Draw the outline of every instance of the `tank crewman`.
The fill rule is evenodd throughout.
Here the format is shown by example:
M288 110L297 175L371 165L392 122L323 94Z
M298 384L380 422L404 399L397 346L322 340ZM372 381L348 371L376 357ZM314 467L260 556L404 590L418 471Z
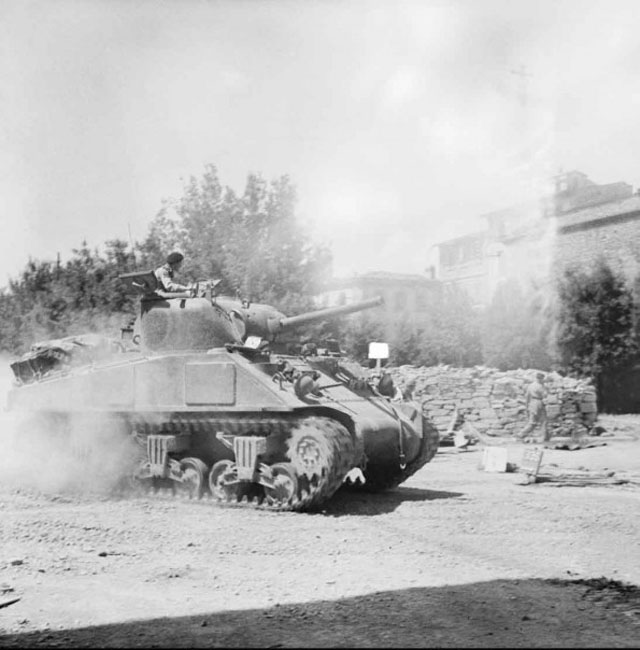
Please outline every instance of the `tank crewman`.
M378 392L384 396L391 398L394 401L401 401L403 398L402 393L399 388L395 386L392 376L389 372L385 371L379 379L377 387Z
M519 434L519 438L524 438L538 427L542 427L543 435L541 442L549 440L546 408L544 403L544 399L547 395L547 391L544 385L544 373L536 372L536 378L528 387L526 393L526 405L528 413L528 420L526 425Z
M165 264L161 266L154 271L155 276L158 282L158 288L163 291L168 292L182 292L191 291L191 287L174 282L174 274L180 270L184 257L180 252L172 252L167 256Z

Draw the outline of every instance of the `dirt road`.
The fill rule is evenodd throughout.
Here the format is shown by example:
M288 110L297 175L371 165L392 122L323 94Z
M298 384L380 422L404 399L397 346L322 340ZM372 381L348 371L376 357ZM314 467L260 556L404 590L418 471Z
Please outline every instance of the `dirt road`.
M17 600L0 609L0 646L137 647L638 647L640 641L640 484L569 486L548 483L519 486L517 474L480 471L481 446L464 453L443 446L433 461L401 487L383 495L340 492L320 514L277 513L216 506L211 502L174 501L169 495L117 499L104 494L49 492L5 482L0 487L1 530L0 605ZM615 470L617 476L640 476L640 434L609 437L606 446L575 451L544 450L543 467ZM508 444L509 460L519 464L525 446Z

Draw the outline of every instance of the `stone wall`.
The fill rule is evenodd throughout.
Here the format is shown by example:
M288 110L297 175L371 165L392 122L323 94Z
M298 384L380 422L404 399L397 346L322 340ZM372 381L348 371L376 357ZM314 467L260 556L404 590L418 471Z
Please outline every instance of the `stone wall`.
M620 215L584 224L564 225L562 219L559 219L559 235L556 240L554 261L557 273L568 266L578 266L586 270L592 268L595 261L599 256L603 256L614 270L622 272L632 281L640 270L640 210L627 215Z
M495 436L512 436L517 434L527 422L525 395L526 388L535 378L536 370L501 371L487 367L459 368L442 365L429 367L403 366L389 369L396 383L402 390L413 389L413 398L423 404L424 411L431 419L442 435L453 422L457 408L458 415L483 434ZM545 400L551 435L580 435L588 432L594 425L597 415L596 392L593 386L585 381L568 378L552 372L544 375L548 396Z

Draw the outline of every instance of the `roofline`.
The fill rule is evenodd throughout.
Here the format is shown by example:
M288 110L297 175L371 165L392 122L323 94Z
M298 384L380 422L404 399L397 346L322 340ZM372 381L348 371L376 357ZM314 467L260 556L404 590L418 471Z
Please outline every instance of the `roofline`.
M487 231L485 230L483 231L476 231L475 233L471 233L453 238L441 242L434 245L438 247L446 245L457 243L463 241L467 239L477 238L481 238L483 239L487 237Z
M594 227L598 227L605 224L612 224L621 223L634 220L640 218L640 210L635 210L630 212L611 214L613 215L604 215L591 219L587 219L570 224L564 225L558 225L558 232L563 233L570 233Z

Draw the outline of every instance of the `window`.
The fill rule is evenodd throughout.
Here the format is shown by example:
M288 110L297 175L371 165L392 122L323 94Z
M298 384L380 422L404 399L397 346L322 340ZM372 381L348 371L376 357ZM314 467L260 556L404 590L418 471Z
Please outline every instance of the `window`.
M475 238L468 240L464 243L462 255L462 261L464 262L476 260L480 260L482 256L482 247L481 242L479 238Z

